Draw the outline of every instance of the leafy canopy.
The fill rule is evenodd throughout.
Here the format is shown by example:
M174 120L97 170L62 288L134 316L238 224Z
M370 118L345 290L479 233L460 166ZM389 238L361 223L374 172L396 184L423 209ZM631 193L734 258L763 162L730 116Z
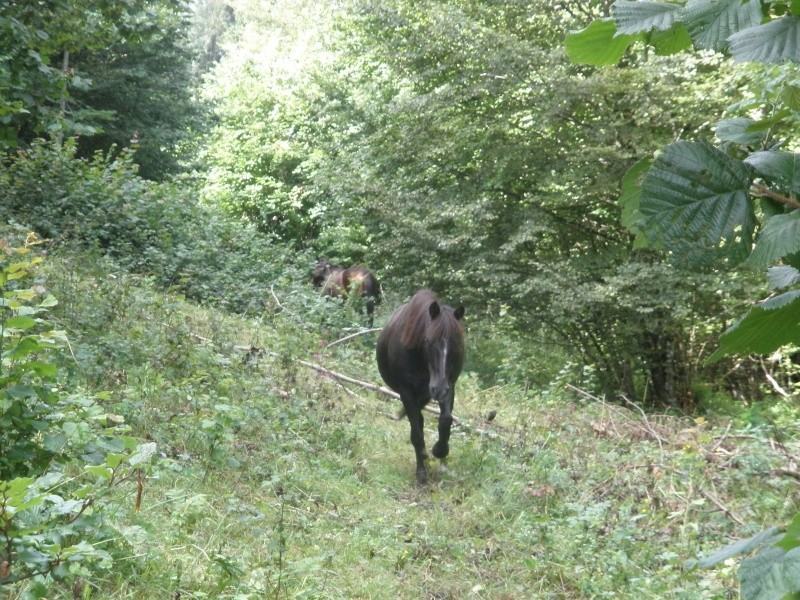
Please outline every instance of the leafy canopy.
M791 63L800 59L800 3L793 1L692 0L685 3L616 1L611 8L611 15L567 36L566 48L573 61L597 65L613 65L638 42L654 47L657 53L673 53L692 46L698 50L712 50L727 53L737 62L752 61L779 65L763 75L761 100L730 108L746 114L721 121L715 131L720 144L716 147L702 141L682 141L667 145L651 164L635 166L623 187L624 222L638 237L638 243L666 249L672 262L683 267L703 269L742 264L758 270L780 262L787 268L797 267L800 211L798 166L800 154L782 149L795 147L791 132L798 119L800 82ZM720 348L712 355L711 360L730 354L767 353L800 338L800 302L795 301L798 291L789 289L756 306L722 336ZM776 291L798 284L794 271L783 271L780 278L772 278Z
M745 115L719 123L715 132L721 143L717 148L705 142L676 142L666 147L652 162L637 163L623 182L624 223L638 234L639 243L656 245L667 250L672 261L685 267L708 268L721 264L734 265L744 262L757 270L779 262L767 272L774 295L757 304L722 336L720 345L710 361L730 354L767 353L800 339L800 273L798 266L800 203L796 200L800 187L796 173L799 155L779 148L797 146L791 132L798 116L798 81L791 63L800 59L800 2L745 0L692 0L682 3L616 1L612 6L611 17L568 36L567 49L572 59L597 65L617 63L632 43L639 41L663 51L662 40L671 39L674 52L687 38L695 49L729 53L736 62L752 61L780 65L762 83L764 102L749 105ZM796 597L799 592L800 514L783 533L773 528L723 549L698 563L705 568L740 554L757 552L742 562L739 572L743 599ZM784 138L777 134L780 127L789 132ZM614 52L599 52L613 46Z

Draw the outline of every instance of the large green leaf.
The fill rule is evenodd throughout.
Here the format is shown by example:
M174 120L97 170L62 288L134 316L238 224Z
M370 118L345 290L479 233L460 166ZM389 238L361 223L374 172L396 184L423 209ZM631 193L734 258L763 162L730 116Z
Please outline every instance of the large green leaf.
M771 568L761 584L761 589L758 596L760 598L785 598L797 597L793 594L800 591L800 548L796 548L785 553Z
M783 596L764 595L766 580L772 568L784 558L786 552L780 548L773 546L762 550L751 557L743 560L739 568L738 574L740 581L740 592L742 600L775 599L783 598Z
M692 47L692 41L688 33L682 23L676 22L673 27L665 31L654 31L650 34L648 42L653 46L657 55L662 56L672 55Z
M617 64L633 41L640 38L630 35L618 35L614 22L610 20L595 20L585 29L567 34L565 42L565 49L572 62L601 66Z
M761 6L759 0L691 0L679 11L678 17L684 24L696 47L704 49L713 49L719 51L726 51L728 47L728 38L734 34L744 30L748 30L761 24Z
M787 61L800 61L800 16L787 16L762 25L752 27L730 36L730 51L733 57L738 62L753 61L768 63L781 63Z
M641 184L652 163L651 158L645 158L634 164L626 173L622 180L620 202L622 209L622 224L635 234L634 248L639 248L647 245L647 241L636 224L641 220L642 216L639 210L641 195Z
M740 320L721 336L720 346L709 358L707 362L713 362L727 355L768 354L787 344L800 342L800 290L794 290L758 303Z
M715 132L717 137L722 141L729 141L746 145L753 145L761 143L766 138L766 133L759 131L753 131L749 128L756 122L754 120L746 117L736 117L721 121L717 124Z
M649 157L636 162L626 173L623 177L621 183L621 190L620 203L622 207L622 221L623 225L635 232L636 228L636 224L641 218L641 214L639 210L641 194L641 185L644 177L652 164L652 160Z
M639 209L643 217L638 225L651 243L664 245L672 254L673 262L682 266L708 267L723 259L736 263L744 261L750 252L755 220L752 203L749 194L751 168L704 142L678 142L666 147L650 169L643 183Z
M621 34L633 34L658 30L666 30L671 28L675 22L677 11L682 7L671 3L659 2L618 0L611 6L611 14L616 23L617 32Z
M800 154L774 151L762 151L751 154L744 161L754 167L757 175L765 179L770 183L776 183L793 193L800 192Z
M781 258L800 251L800 210L795 210L790 213L777 215L769 219L760 233L752 253L747 262L753 269L761 270L771 265Z

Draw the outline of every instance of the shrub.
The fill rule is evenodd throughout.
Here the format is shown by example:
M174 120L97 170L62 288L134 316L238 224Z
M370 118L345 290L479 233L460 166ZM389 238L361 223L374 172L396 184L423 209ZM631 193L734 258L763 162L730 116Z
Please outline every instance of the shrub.
M31 234L20 248L0 240L0 400L0 539L0 588L33 579L34 597L45 597L51 580L88 575L94 568L107 569L113 564L114 540L120 537L109 515L115 502L112 492L121 483L137 480L141 491L143 468L155 451L155 444L140 444L127 434L123 418L106 412L96 398L79 391L70 392L60 389L56 361L66 339L65 333L54 329L48 319L49 309L58 302L42 285L29 285L42 256L34 256L32 250L40 241Z

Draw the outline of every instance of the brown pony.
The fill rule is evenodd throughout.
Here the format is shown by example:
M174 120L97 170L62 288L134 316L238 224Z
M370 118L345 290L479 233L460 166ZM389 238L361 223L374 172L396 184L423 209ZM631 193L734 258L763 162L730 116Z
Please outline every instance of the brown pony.
M411 301L396 310L379 336L376 353L379 371L386 384L400 395L411 429L411 441L416 454L416 478L419 485L427 482L427 470L424 462L427 456L424 438L422 409L432 398L438 402L440 410L438 426L439 437L432 449L433 456L443 460L448 454L454 395L454 386L462 370L464 354L464 335L461 321L464 314L463 306L454 309L441 303L432 291L424 289L415 294Z
M370 270L365 267L358 265L347 268L332 264L328 259L324 258L317 261L312 278L312 284L316 287L321 287L324 295L335 297L346 297L349 292L353 291L366 299L366 308L370 327L372 327L375 304L380 302L380 286L378 280Z

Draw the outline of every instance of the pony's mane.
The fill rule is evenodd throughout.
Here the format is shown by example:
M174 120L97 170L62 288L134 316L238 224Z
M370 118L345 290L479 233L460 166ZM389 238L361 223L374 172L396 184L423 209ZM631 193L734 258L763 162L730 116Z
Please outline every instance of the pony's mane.
M447 338L461 333L461 324L455 317L454 312L451 308L443 304L432 291L424 289L416 293L404 310L404 322L400 333L401 343L407 348L415 348L423 345L428 327L433 327L427 332L432 339ZM433 322L430 317L429 308L432 302L438 302L440 309L440 314Z

